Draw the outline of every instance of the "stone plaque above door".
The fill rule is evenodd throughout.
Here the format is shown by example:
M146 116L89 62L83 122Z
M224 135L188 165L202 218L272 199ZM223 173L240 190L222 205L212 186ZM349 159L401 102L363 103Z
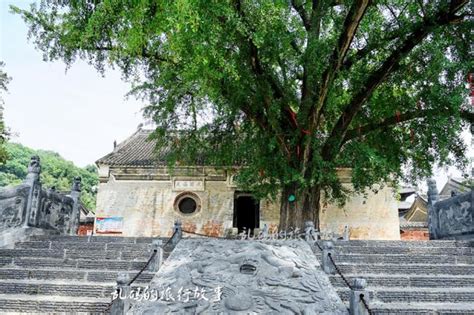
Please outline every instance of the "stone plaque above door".
M203 178L191 179L181 179L173 178L173 190L176 191L204 191L205 189L205 182Z

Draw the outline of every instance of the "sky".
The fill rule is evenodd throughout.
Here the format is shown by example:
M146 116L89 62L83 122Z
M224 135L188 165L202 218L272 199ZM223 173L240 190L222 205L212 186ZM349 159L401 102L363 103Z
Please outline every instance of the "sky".
M30 0L0 0L0 59L6 63L5 70L12 79L8 86L9 92L4 96L5 105L4 118L13 135L11 140L35 149L52 150L79 166L90 165L103 156L112 151L114 139L120 142L132 134L143 121L141 110L145 104L132 98L124 98L130 87L128 83L122 81L118 71L108 70L104 78L91 66L79 60L66 72L65 64L59 61L46 63L42 59L42 55L27 38L27 28L21 17L9 13L10 3L22 8L29 8ZM461 172L453 168L446 170L437 170L435 176L440 190L449 176L460 176ZM465 142L471 144L470 132L465 132ZM473 156L471 147L468 156Z
M14 135L11 140L35 149L52 150L79 166L91 164L113 150L113 140L121 141L133 133L143 120L141 110L144 104L132 98L124 98L131 86L121 80L119 71L108 70L104 78L91 66L82 61L74 64L67 72L63 62L51 62L47 63L42 60L42 53L34 49L33 43L27 40L27 28L21 17L9 13L9 5L14 4L22 8L28 8L31 1L10 1L0 0L0 59L6 63L4 69L12 79L8 86L8 92L4 97L4 113L5 123Z

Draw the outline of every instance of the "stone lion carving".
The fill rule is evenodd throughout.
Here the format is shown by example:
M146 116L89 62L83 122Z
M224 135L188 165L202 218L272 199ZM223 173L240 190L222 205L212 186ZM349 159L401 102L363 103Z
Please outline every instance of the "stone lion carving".
M79 191L80 193L81 189L81 177L77 176L76 178L75 176L73 180L72 189L70 190L75 191Z
M40 160L39 156L32 156L28 167L28 173L34 173L39 174L41 170L40 161Z

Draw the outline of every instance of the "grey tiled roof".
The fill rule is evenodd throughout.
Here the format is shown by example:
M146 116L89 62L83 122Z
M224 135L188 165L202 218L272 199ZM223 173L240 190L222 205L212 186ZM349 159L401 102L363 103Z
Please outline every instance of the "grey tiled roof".
M170 147L170 146L157 149L155 141L148 139L153 131L154 130L139 129L128 138L116 146L116 148L110 153L96 161L96 164L103 164L111 166L145 167L163 166L167 166L167 158L174 148ZM191 165L198 166L205 165L205 152L200 152L196 158L196 162Z
M148 130L139 129L127 139L117 145L113 152L110 153L96 161L97 164L104 164L112 166L134 166L138 167L160 165L165 165L165 160L166 152L155 152L155 142L148 139L152 131Z

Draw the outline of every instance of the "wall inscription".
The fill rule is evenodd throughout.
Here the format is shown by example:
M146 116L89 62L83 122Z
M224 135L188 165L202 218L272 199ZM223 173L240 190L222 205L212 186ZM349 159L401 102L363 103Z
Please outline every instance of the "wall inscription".
M173 179L173 190L178 191L204 191L205 189L204 179L192 180Z

